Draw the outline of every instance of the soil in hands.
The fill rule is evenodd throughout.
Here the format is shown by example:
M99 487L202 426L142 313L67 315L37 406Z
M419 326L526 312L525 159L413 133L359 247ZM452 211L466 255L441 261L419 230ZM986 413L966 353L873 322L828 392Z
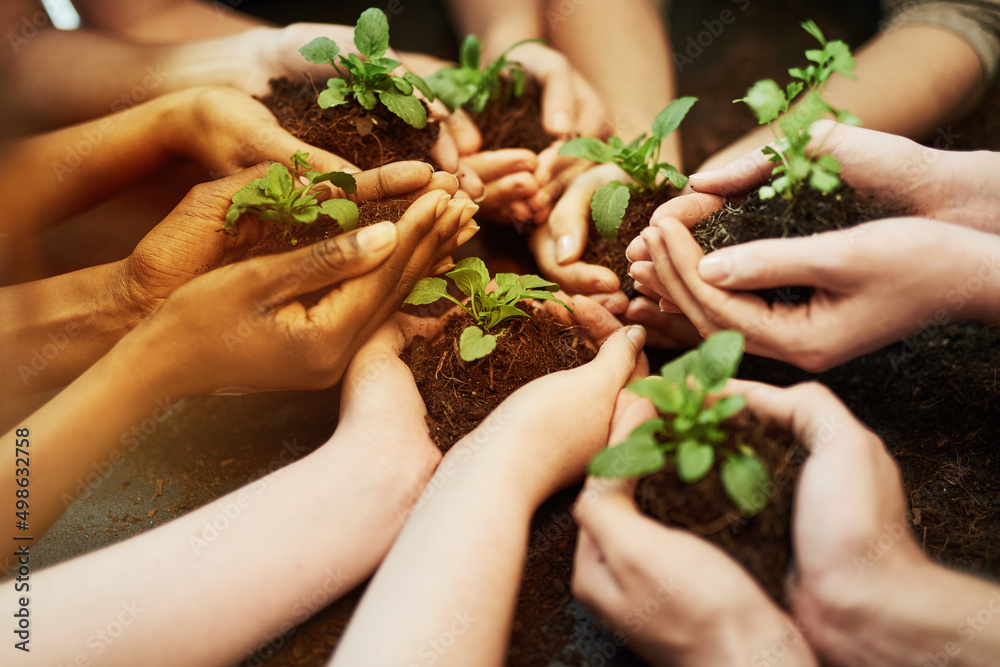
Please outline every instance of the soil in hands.
M864 206L858 202L854 188L846 184L828 195L806 187L790 202L779 195L762 201L756 189L743 199L727 201L724 207L693 227L692 234L706 253L726 247L759 239L805 236L855 226L865 222L886 216L885 208ZM770 304L780 301L792 304L807 302L814 290L805 286L789 286L755 292Z
M259 99L272 112L285 130L307 143L335 154L365 170L403 160L421 160L437 166L430 153L437 141L440 129L436 121L429 121L425 129L417 130L379 104L370 112L353 103L322 110L315 102L320 92L312 81L294 81L284 77L270 80L271 93Z
M587 345L579 327L562 324L552 316L529 305L521 304L522 308L533 317L513 319L499 336L496 349L485 358L471 362L464 362L459 355L459 339L463 330L473 322L466 314L455 315L449 322L443 335L435 342L417 336L401 357L410 368L428 412L426 419L431 437L443 452L447 452L457 441L470 432L515 390L533 380L556 371L575 368L593 359L596 354Z
M631 299L639 294L634 287L634 281L628 274L630 263L626 257L625 252L629 245L648 225L653 212L662 204L675 196L677 192L673 187L667 187L666 189L636 194L632 193L620 228L615 238L609 241L598 232L593 219L590 220L587 245L582 256L582 261L611 269L619 278L621 289Z
M269 225L261 240L246 253L248 258L289 252L341 234L343 230L335 220L326 216L320 216L316 221L306 226L297 233L295 245L291 245L284 240L282 233L275 225ZM411 202L407 200L373 200L358 204L359 216L358 228L372 225L385 220L397 222L407 210Z
M678 479L675 465L671 462L660 472L642 478L637 485L636 498L641 511L668 525L686 529L722 547L747 569L778 604L787 607L784 592L784 584L792 556L791 534L792 506L796 482L808 451L788 433L770 429L757 422L735 419L724 425L731 438L724 446L735 451L741 445L747 445L755 451L769 473L772 483L772 490L765 508L755 516L747 517L732 504L725 492L720 479L718 466L714 467L704 478L693 484L686 484Z
M534 79L529 79L523 95L519 98L514 97L509 83L499 98L488 103L482 113L471 115L483 138L482 150L497 150L509 148L525 148L539 154L557 139L546 132L542 124L541 88Z

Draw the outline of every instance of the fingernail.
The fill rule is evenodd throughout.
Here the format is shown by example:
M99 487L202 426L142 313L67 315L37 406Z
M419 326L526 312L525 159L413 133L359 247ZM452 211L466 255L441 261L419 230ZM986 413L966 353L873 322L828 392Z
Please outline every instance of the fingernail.
M457 238L458 245L461 245L470 240L480 229L477 224L474 223L468 226L467 226L460 231Z
M564 135L569 133L571 129L571 121L568 113L564 111L558 111L553 114L552 121L552 128L555 133L560 135Z
M633 341L636 345L640 345L644 342L645 336L645 328L641 325L631 325L627 333L628 338Z
M432 272L432 275L439 275L447 272L453 269L457 265L449 258L447 258L438 264Z
M448 204L451 199L451 196L447 194L443 194L437 205L436 210L435 216L440 217L444 212Z
M702 172L698 172L689 176L689 180L696 180L710 178L718 174L721 169L713 169Z
M480 207L475 204L467 204L461 215L460 221L460 225L463 226L471 220Z
M566 234L558 237L556 244L556 259L558 264L562 264L568 261L572 258L575 248L575 242L572 234Z
M396 238L396 230L394 224L388 221L384 221L376 224L362 228L357 235L357 243L363 251L370 254L378 251L389 245Z
M731 275L733 262L731 257L728 253L720 252L715 252L701 259L698 266L698 272L702 279L711 283L720 283L728 279Z

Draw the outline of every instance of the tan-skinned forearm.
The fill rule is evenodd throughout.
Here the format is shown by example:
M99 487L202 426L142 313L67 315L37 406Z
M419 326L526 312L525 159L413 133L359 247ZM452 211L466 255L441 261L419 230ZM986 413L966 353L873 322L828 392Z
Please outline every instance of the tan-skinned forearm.
M194 0L162 0L138 3L129 1L101 0L76 0L75 5L86 24L125 39L141 43L164 44L190 41L237 34L251 28L272 25L260 19L240 12L233 8L239 3L201 2Z
M545 38L543 23L541 0L513 0L501 3L490 0L448 0L447 4L450 12L453 16L463 39L466 34L473 34L483 40L483 61L488 62L519 41Z
M588 2L572 5L572 11L562 11L560 0L548 0L547 37L551 45L565 55L600 94L607 105L616 135L628 142L644 132L648 134L655 116L676 96L676 79L672 61L670 42L661 18L649 0L624 0L614 3ZM676 132L664 142L661 158L680 169L680 139ZM628 67L621 67L621 63L629 63Z
M836 75L830 79L824 96L833 106L847 110L860 118L864 127L921 140L928 139L938 130L973 109L981 98L986 86L981 63L974 49L957 34L942 28L913 24L878 35L857 51L856 80ZM707 160L699 170L705 170L721 166L754 149L773 141L773 135L765 125L749 133Z

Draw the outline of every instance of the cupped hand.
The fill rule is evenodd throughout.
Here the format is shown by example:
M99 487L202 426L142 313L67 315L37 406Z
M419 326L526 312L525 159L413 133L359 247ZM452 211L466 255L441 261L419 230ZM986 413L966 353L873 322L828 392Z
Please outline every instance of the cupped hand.
M628 637L629 646L653 665L751 664L769 659L768 648L782 642L784 662L766 664L815 664L799 630L735 561L716 546L688 532L666 526L640 514L634 500L634 480L588 479L573 511L580 529L574 565L573 592L607 627ZM635 427L656 415L652 404L623 391L616 406L609 445L624 441Z
M987 315L968 285L982 284L981 275L997 252L998 238L992 235L939 222L907 218L878 220L851 228L800 238L760 240L716 251L706 257L683 223L666 217L642 234L662 289L671 301L661 300L661 307L676 306L704 336L723 329L737 329L746 335L748 352L786 361L809 371L820 371L884 346L918 330L960 315L975 318ZM744 290L785 287L802 284L816 288L809 302L800 305L778 301L770 306L761 298Z
M249 391L324 388L338 381L355 350L401 303L415 283L443 259L442 246L456 237L471 202L451 199L447 192L430 192L416 200L396 224L377 224L284 254L258 258L222 267L183 285L134 331L132 344L141 351L156 350L159 358L171 360L165 385L178 396L226 389ZM316 305L306 308L297 297L332 288Z
M538 191L538 184L533 174L538 162L537 156L527 149L504 149L493 151L486 151L472 154L463 159L463 164L476 173L483 183L482 198L480 202L484 216L493 222L515 224L530 218L530 214L526 214L526 201Z
M175 209L143 238L129 257L122 262L120 273L125 289L141 314L149 313L178 288L197 276L245 257L247 251L263 237L264 227L254 216L248 216L238 224L235 235L220 232L233 193L251 181L266 175L268 164L261 164L229 177L195 186ZM443 190L451 194L456 193L457 183L451 175L434 172L428 164L409 160L356 174L357 190L353 195L338 194L359 202L387 196L414 199L432 190Z
M788 586L790 605L803 626L809 628L809 639L827 664L871 664L855 653L863 647L843 638L881 615L882 605L905 598L915 582L925 581L922 571L932 567L911 535L907 515L907 504L899 468L877 436L862 425L828 388L812 383L781 389L755 383L732 381L725 392L745 395L749 411L758 419L792 432L811 452L799 476L792 533L797 569ZM834 632L836 625L847 632Z

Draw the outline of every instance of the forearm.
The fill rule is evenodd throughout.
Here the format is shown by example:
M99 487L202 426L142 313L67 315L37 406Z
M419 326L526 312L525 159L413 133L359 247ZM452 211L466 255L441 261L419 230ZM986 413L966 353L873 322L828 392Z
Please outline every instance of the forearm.
M237 11L233 8L240 3L200 2L196 0L164 0L158 3L152 2L139 3L78 0L76 4L86 24L127 39L142 43L175 43L237 34L251 28L269 25L260 19Z
M166 525L123 543L47 570L32 578L33 585L58 593L32 610L36 630L47 637L34 657L44 664L71 664L78 653L88 651L87 637L118 618L124 601L134 615L127 632L108 645L100 658L101 665L213 666L238 662L259 646L288 632L370 575L401 528L410 502L431 474L430 459L406 441L381 442L344 439L335 435L331 442L309 456ZM285 463L285 451L275 460Z
M649 0L627 0L615 3L583 3L575 5L569 13L560 9L561 0L549 0L547 11L549 32L547 36L552 46L564 54L601 95L608 107L616 135L628 142L644 132L648 134L655 116L676 96L676 86L670 43L661 18ZM680 168L680 139L675 133L664 142L662 158ZM626 68L620 63L630 63Z
M920 25L912 25L879 34L856 53L855 80L835 74L828 83L824 96L834 107L847 110L860 118L864 127L920 140L926 139L976 106L985 89L981 63L974 49L958 35L942 28ZM758 127L705 162L704 168L719 167L774 139L767 127Z
M540 0L512 0L500 3L489 0L448 0L447 4L460 31L464 34L472 34L478 36L483 42L484 62L488 62L519 41L534 39L541 39L545 37L543 10Z
M492 442L478 449L473 441L467 439L451 450L428 485L417 507L368 589L334 656L333 665L374 665L405 664L434 657L437 665L503 665L521 573L530 520L536 502L523 486L526 480L503 473L508 468L500 461ZM440 642L445 635L455 640L445 651Z
M5 314L0 320L0 356L4 370L0 386L0 395L5 408L11 398L42 392L66 385L110 350L141 319L141 313L127 299L121 263L112 263L34 282L0 288L0 311ZM4 431L18 415L4 414L0 426Z

